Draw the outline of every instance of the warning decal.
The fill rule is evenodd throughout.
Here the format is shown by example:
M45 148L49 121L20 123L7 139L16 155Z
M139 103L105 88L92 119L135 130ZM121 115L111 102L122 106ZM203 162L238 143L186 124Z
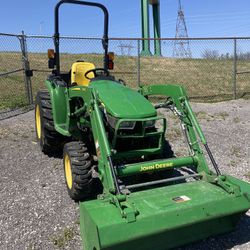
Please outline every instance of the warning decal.
M188 196L182 195L184 196L173 197L175 198L171 199L177 203L185 202L191 200Z

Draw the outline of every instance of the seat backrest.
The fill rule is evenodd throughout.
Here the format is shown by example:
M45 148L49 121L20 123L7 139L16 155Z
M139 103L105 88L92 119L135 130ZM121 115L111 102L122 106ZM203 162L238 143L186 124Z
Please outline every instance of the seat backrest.
M85 73L90 70L93 69L95 69L95 65L93 63L85 62L76 62L72 65L71 74L71 84L74 83L75 83L80 86L88 86L90 81L90 80L85 77ZM93 78L94 78L94 72L93 74L92 72L88 74L88 77Z

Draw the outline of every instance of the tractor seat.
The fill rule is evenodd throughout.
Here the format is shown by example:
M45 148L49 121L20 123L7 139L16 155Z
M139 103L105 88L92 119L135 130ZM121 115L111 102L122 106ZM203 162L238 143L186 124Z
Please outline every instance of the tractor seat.
M95 65L93 63L85 62L76 62L74 63L73 63L71 71L71 84L76 84L79 86L88 86L90 81L90 80L85 77L85 73L90 70L93 69L95 69ZM95 73L90 73L89 72L88 77L93 78L95 77L94 74Z

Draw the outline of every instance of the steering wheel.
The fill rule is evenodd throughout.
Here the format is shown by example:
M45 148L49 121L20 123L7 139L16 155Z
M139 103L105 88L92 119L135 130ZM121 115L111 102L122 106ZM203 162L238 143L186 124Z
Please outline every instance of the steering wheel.
M85 73L85 77L89 80L93 79L89 77L88 76L89 73L94 73L94 77L103 76L109 76L109 71L107 69L101 68L96 68L94 69L89 70Z

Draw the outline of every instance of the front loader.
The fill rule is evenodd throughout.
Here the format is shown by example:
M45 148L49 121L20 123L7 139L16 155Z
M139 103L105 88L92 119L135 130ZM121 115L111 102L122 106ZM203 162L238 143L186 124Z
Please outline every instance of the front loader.
M49 66L53 71L46 81L47 90L38 92L35 109L36 133L41 148L44 153L52 155L63 151L63 157L65 180L69 196L80 203L80 228L85 250L113 249L125 250L132 249L150 250L154 249L163 250L172 248L205 238L212 235L228 232L234 228L241 215L247 212L250 207L250 184L221 173L209 148L206 139L192 110L183 87L176 85L154 85L142 86L137 91L127 87L123 81L117 80L109 73L113 66L113 54L108 52L108 12L104 6L98 3L68 0L62 0L55 7L55 51L49 50ZM69 72L64 73L60 71L59 30L59 10L61 5L67 3L82 5L100 8L104 13L104 34L102 42L104 50L104 68L96 68L92 62L76 61ZM187 144L189 155L181 157L176 157L164 135L168 126L166 118L158 113L158 109L168 109L179 119ZM152 96L161 96L165 101L154 105L149 101ZM205 152L213 167L211 170L205 156Z

